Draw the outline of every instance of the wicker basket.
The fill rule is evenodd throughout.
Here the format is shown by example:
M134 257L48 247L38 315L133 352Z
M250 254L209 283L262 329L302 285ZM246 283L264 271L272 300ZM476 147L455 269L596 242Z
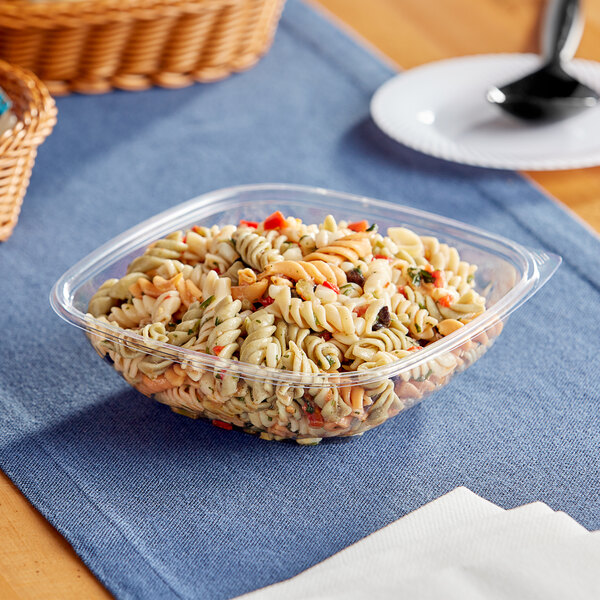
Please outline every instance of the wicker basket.
M91 0L32 2L28 0L0 0L0 58L31 70L43 79L52 94L63 95L73 91L84 93L104 93L112 89L141 90L156 84L165 87L184 87L196 81L214 81L252 66L269 47L285 0Z
M44 84L31 73L19 68L0 61L0 84L13 103L12 109L18 120L16 125L0 137L0 241L5 241L10 236L17 221L21 206L30 178L38 147L50 133L56 121L56 109L55 104Z

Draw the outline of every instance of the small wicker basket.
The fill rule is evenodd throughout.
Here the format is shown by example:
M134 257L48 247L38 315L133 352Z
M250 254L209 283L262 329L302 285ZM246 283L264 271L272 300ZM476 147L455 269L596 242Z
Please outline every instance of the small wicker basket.
M63 95L73 91L84 93L103 93L115 88L130 90L142 90L154 85L166 87L184 87L196 81L214 81L252 66L269 47L285 0L90 0L33 2L29 0L0 0L0 58L33 71L44 81L53 95Z
M38 147L51 132L56 120L56 109L55 104L46 87L37 77L21 68L0 61L0 85L12 102L12 110L17 118L17 124L0 137L0 242L9 238L17 221L24 195L28 186Z

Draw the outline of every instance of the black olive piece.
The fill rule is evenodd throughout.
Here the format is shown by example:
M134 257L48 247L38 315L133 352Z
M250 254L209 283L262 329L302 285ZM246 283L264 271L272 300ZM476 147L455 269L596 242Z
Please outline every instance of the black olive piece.
M359 270L355 268L346 273L348 283L354 283L362 287L363 287L365 281L364 277Z
M391 318L389 310L386 305L380 309L378 314L377 319L375 323L372 328L373 331L376 331L380 329L389 327L391 322Z

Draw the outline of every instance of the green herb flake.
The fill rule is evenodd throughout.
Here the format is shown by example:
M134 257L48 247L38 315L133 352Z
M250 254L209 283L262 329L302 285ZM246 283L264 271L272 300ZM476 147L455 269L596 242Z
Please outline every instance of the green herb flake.
M216 317L215 320L215 326L218 326L222 321L218 318L220 317Z
M474 276L473 274L469 274L467 278L467 283L473 283L474 281Z
M409 267L407 270L409 276L414 286L419 286L423 283L433 283L434 279L433 275L424 269L416 267Z
M191 328L189 328L187 333L189 334L187 335L192 335L194 334L194 330Z
M370 231L377 232L378 228L377 224L375 223L373 223L370 227L365 230L368 232L372 232Z
M427 380L433 373L433 372L430 368L427 373L417 378L415 378L415 381L419 382L423 382Z
M205 308L209 306L212 303L214 299L214 295L212 295L200 304L200 308Z
M415 323L415 328L418 333L421 333L422 331L422 329L418 323Z

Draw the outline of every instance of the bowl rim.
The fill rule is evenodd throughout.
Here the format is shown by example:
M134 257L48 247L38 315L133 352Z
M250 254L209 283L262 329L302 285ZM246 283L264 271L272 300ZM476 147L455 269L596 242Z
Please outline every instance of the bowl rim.
M64 320L89 333L158 357L216 372L226 371L246 380L275 384L300 385L320 388L343 385L347 386L364 385L399 376L453 350L502 321L541 288L553 274L561 263L561 256L544 251L530 249L508 239L450 218L395 203L323 188L292 184L267 183L233 186L208 192L165 210L116 236L76 263L57 280L50 293L50 303L54 311ZM443 226L449 235L458 235L466 243L477 240L477 246L500 252L506 259L510 254L515 270L520 269L521 276L511 289L480 315L455 332L429 345L403 360L371 369L338 373L309 374L259 366L189 350L167 343L155 341L149 342L140 335L99 321L76 308L72 302L76 291L87 281L131 252L183 226L191 219L201 219L228 209L227 201L240 205L239 195L260 193L277 192L308 195L318 198L336 198L359 208L374 207L407 216L430 225Z

